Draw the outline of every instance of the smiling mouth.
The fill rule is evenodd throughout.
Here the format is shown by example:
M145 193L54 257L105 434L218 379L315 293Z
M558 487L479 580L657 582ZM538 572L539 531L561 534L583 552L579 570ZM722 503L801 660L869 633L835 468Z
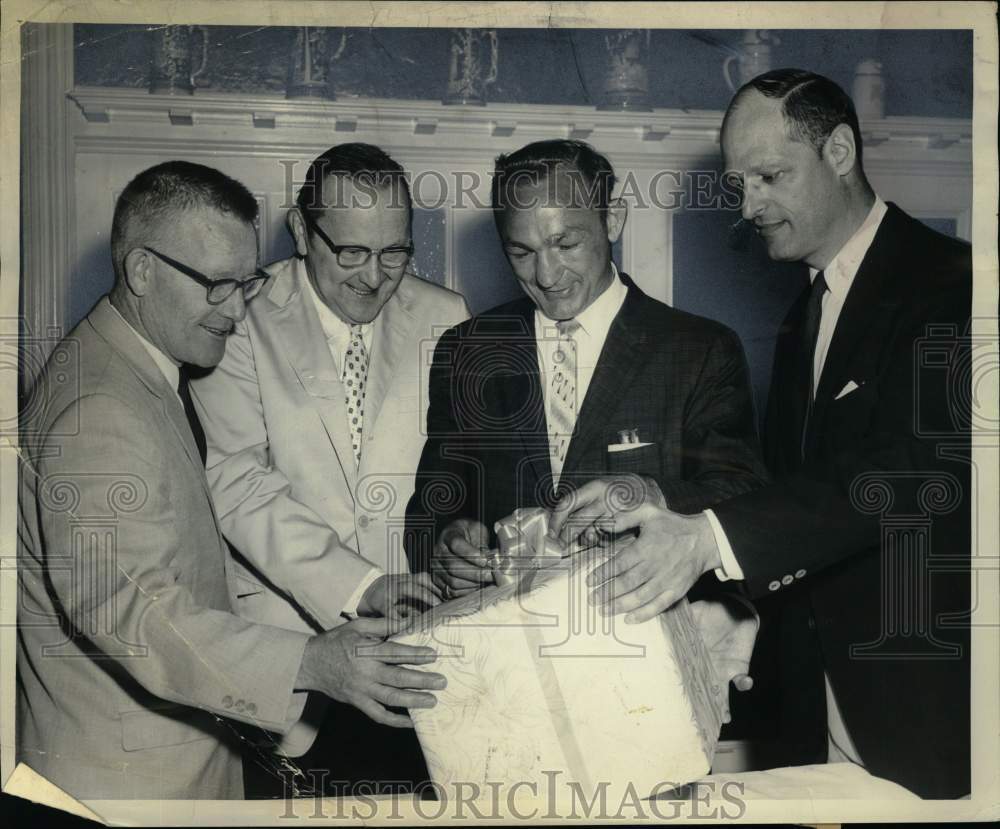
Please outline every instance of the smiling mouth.
M378 292L374 289L361 289L347 283L345 283L345 286L358 296L365 298L372 296Z
M781 226L785 224L784 220L780 220L776 222L764 224L759 224L755 226L758 234L765 236L769 235L776 231Z
M231 328L220 329L205 325L202 325L203 328L211 334L218 337L225 337L229 335Z

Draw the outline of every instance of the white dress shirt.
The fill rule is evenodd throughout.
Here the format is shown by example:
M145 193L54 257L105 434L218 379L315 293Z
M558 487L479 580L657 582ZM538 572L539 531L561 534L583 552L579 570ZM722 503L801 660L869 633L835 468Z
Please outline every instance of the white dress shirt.
M318 315L321 327L327 340L327 345L337 370L338 374L342 374L347 351L351 341L351 325L343 320L330 309L319 295L311 281L307 279L308 290ZM360 582L345 604L342 613L350 617L357 615L357 608L365 592L373 582L384 574L384 570L373 565L372 569ZM375 321L361 325L361 335L368 357L369 367L372 359L373 335ZM348 429L346 421L343 428Z
M829 263L823 271L828 290L822 298L821 315L814 357L814 385L811 393L815 396L835 329L847 297L861 264L871 245L887 210L885 202L878 195L867 216L858 229ZM828 716L829 762L851 762L864 765L849 735L827 674L824 672ZM722 566L714 571L720 580L742 580L744 575L722 526L711 509L706 509L705 514L709 521L719 550ZM818 270L810 267L810 281L814 281Z
M580 325L571 337L576 347L576 400L575 413L577 417L583 403L611 325L621 308L627 295L627 288L620 278L612 261L612 280L609 286L581 312L574 318ZM552 393L550 379L548 375L549 369L554 363L554 354L558 347L559 335L555 323L536 308L534 324L541 384L547 423L552 421ZM558 484L558 473L552 483Z
M178 390L180 375L179 366L170 358L141 335L125 318L112 302L110 306L121 319L124 324L134 333L143 347L164 376L181 404L183 406Z

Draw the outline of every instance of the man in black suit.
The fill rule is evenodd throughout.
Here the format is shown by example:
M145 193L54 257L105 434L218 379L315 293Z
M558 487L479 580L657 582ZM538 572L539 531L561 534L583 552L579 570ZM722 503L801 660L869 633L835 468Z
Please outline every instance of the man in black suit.
M611 246L621 235L628 214L625 203L611 198L615 178L609 161L583 142L558 140L533 143L497 160L492 196L496 224L508 261L527 296L488 311L448 331L438 343L431 371L428 433L407 518L407 550L413 571L430 569L437 584L455 596L491 580L484 554L496 544L491 527L518 507L554 506L558 494L599 478L614 500L651 501L688 514L761 485L765 474L758 450L746 362L737 336L721 324L677 311L645 295L611 260Z
M595 576L611 613L668 605L713 566L743 583L751 595L783 601L779 636L786 763L854 762L925 797L958 797L970 792L969 713L969 420L961 401L968 393L971 267L969 246L936 233L875 195L863 172L860 130L851 100L835 83L813 73L788 69L763 74L738 91L723 121L722 143L726 164L743 189L742 219L753 224L773 260L805 262L812 282L794 304L779 335L765 433L766 454L774 482L689 518L649 505L613 515L596 484L578 494L573 518L601 521L609 529L639 528L637 542Z

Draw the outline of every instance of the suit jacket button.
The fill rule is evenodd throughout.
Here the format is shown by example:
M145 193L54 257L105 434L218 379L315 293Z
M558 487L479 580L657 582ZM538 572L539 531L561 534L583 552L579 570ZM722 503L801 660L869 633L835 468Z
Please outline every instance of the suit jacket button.
M233 700L231 696L227 695L222 699L222 704L226 709L233 707Z
M810 630L815 630L816 626L815 620L811 615L807 621L807 625Z
M251 715L256 714L257 710L257 706L252 702L247 704L246 708L246 712Z
M779 581L775 580L768 585L770 591L775 591L781 588L781 584Z
M365 515L361 515L358 519L358 525L363 529L369 527L370 519Z
M800 569L794 574L796 579L797 578L801 578L805 576L806 574L806 570L804 569Z
M782 584L786 586L791 584L794 580L793 575L787 574L781 578Z

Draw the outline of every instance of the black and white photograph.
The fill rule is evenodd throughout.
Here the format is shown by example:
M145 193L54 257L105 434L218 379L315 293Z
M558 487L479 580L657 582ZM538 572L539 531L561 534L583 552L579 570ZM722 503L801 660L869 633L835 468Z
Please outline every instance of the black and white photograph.
M859 821L1000 820L1000 360L998 356L996 3L431 3L271 0L3 3L0 247L0 773L6 806L25 821L71 825L518 824L653 822L848 824Z

